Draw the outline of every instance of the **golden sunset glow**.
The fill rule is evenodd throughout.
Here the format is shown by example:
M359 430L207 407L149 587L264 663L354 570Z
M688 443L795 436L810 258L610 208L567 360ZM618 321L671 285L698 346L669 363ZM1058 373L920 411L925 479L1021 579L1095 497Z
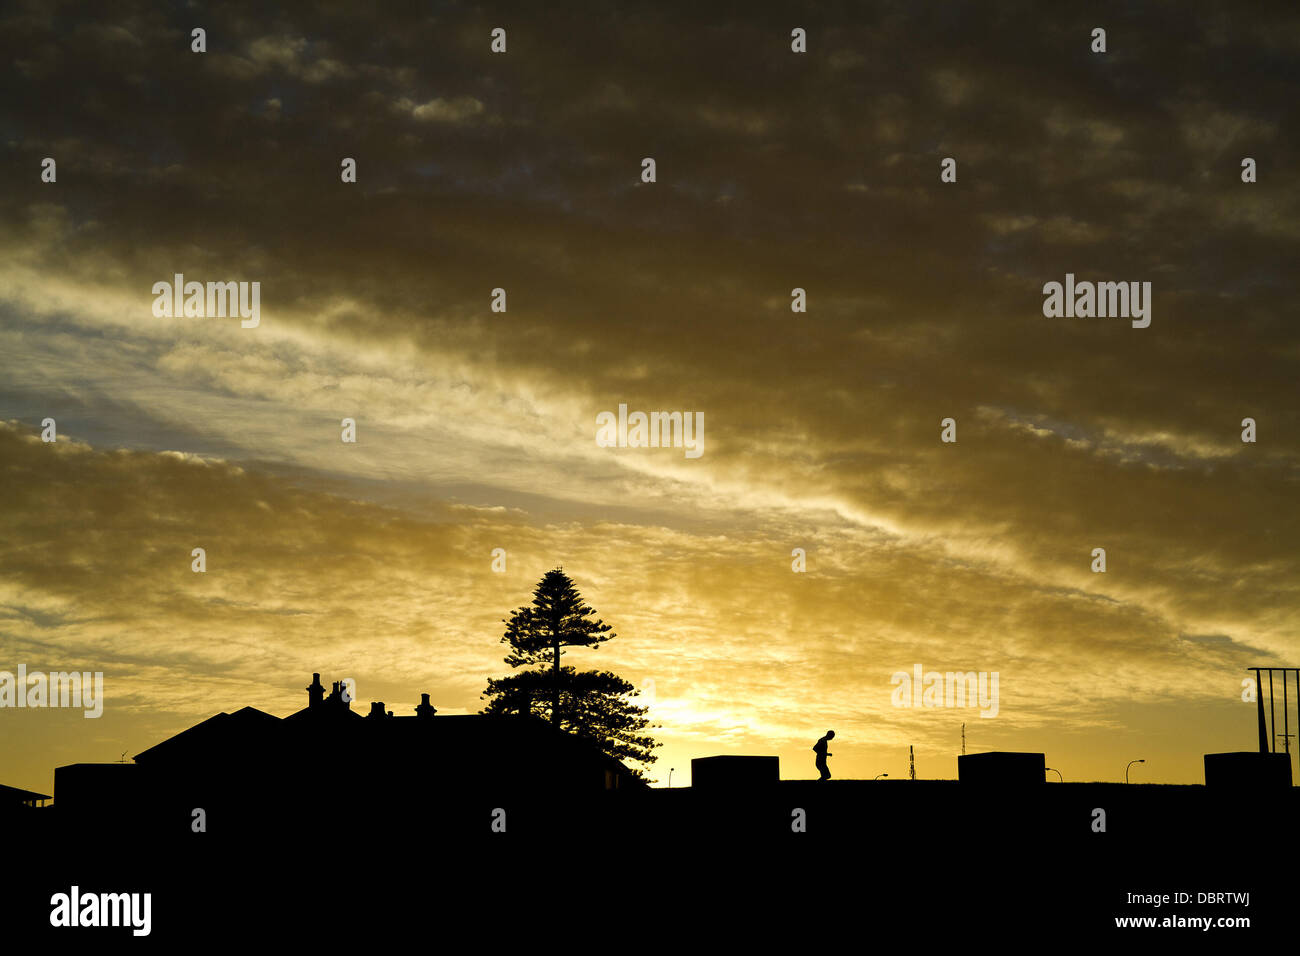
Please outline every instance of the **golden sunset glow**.
M784 778L814 778L812 744L832 727L837 778L906 777L911 745L920 778L956 778L963 722L968 750L1041 751L1066 780L1118 780L1139 756L1141 782L1202 783L1202 754L1253 748L1256 709L1241 699L1247 665L1294 664L1300 623L1298 344L1293 290L1300 214L1294 168L1293 92L1276 63L1300 55L1300 33L1257 18L1183 37L1144 21L1103 65L1088 60L1086 18L1026 41L1033 24L978 18L941 27L899 5L814 32L819 56L792 57L783 16L693 29L691 12L595 20L539 9L511 18L511 54L489 63L490 14L422 15L404 27L369 9L254 21L209 15L210 52L194 60L162 7L58 34L35 7L8 22L10 38L30 38L12 69L45 98L9 103L0 254L0 670L104 672L103 717L68 709L3 710L0 783L50 794L56 765L125 759L216 713L252 706L281 716L304 707L311 674L354 679L359 699L409 714L425 692L442 714L477 713L487 678L505 675L502 621L559 565L618 637L597 650L570 649L564 663L612 670L639 687L662 746L649 778L687 786L692 756L778 754ZM1065 277L1152 282L1152 322L1044 316L1042 285ZM196 281L259 281L260 325L243 329L238 317L156 317L151 287L180 273ZM596 417L619 408L703 413L702 449L600 447ZM894 673L998 672L998 710L895 707ZM1187 44L1259 68L1204 80ZM940 183L940 159L958 158L957 183ZM1259 161L1259 183L1240 180L1245 156ZM45 156L58 159L57 183L39 180ZM357 183L340 182L342 158L356 158ZM641 182L642 158L657 160L657 182ZM806 289L807 313L791 312L792 289ZM355 419L357 442L340 441L342 419ZM1258 441L1242 442L1243 418L1258 422ZM58 442L41 441L43 419L56 420Z

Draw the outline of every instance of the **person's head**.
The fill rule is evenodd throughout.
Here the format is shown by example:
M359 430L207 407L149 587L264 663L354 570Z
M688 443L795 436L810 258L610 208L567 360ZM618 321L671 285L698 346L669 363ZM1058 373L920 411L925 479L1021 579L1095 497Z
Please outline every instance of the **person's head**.
M835 737L835 732L832 730L828 730L826 737L830 739Z

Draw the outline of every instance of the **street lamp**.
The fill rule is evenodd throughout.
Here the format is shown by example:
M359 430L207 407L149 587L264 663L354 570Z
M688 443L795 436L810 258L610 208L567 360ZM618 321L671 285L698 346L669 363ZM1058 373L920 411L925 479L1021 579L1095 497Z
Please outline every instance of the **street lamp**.
M1058 774L1059 782L1063 782L1063 777L1060 771L1054 768L1047 767L1045 769L1046 771L1055 772Z
M670 768L670 774L668 784L668 788L672 788L672 774L676 768Z
M881 778L882 777L886 777L889 775L886 773L880 773L882 774L877 774L875 778L872 778L877 780Z
M1136 759L1129 762L1126 766L1125 776L1125 780L1126 784L1129 783L1129 769L1133 763L1145 763L1145 759Z

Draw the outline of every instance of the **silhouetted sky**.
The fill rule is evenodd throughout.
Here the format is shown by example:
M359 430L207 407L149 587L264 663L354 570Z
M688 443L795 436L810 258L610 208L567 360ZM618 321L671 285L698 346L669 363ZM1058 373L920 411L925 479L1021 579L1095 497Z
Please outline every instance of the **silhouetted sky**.
M1299 664L1296 281L1299 14L1185 4L1103 4L1083 14L1026 3L413 5L404 18L377 3L289 13L270 5L10 5L0 26L6 64L0 118L0 626L0 670L104 670L106 714L0 710L3 783L49 792L53 765L133 754L222 709L297 710L313 670L407 713L426 691L442 713L475 712L486 678L504 673L501 620L559 563L619 638L565 663L610 668L653 692L663 756L651 774L685 784L692 755L779 752L785 776L813 776L811 743L833 726L835 776L904 776L913 743L921 776L954 776L963 720L970 749L1042 750L1067 779L1120 779L1128 759L1146 757L1142 780L1200 782L1202 752L1254 747L1254 709L1239 699L1246 664ZM154 318L151 286L180 272L188 279L260 281L261 326L223 318ZM619 407L703 412L705 452L597 447L595 416ZM1152 322L1043 317L1043 283L1079 279L1152 282ZM1000 711L893 708L890 675L925 669L1000 672ZM57 446L36 438L44 416L58 420ZM489 53L490 30L507 29L508 53ZM357 419L358 444L340 442L341 418ZM940 419L956 419L958 443L940 443ZM207 549L207 574L190 572L191 548ZM358 183L340 183L342 158L357 159ZM958 182L940 183L940 160L957 159ZM808 30L808 53L790 52L792 28ZM190 53L191 28L207 30L207 53ZM790 312L792 288L807 289L808 313ZM1107 29L1108 53L1089 52L1095 26ZM1240 442L1246 416L1258 420L1259 443ZM640 183L642 158L656 159L658 182ZM39 181L45 156L57 159L57 183ZM1089 571L1095 547L1107 549L1107 574ZM489 311L495 287L507 289L508 312ZM1258 183L1239 178L1245 156L1258 161ZM507 573L491 572L492 549L507 549ZM808 573L790 571L795 547L807 549Z

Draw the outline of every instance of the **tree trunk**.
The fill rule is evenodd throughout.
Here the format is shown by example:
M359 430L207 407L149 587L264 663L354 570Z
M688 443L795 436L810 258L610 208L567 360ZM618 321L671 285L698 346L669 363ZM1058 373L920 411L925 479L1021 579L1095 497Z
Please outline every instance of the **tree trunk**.
M560 644L557 636L554 646L554 658L553 671L554 683L553 694L552 723L558 730L560 722Z

